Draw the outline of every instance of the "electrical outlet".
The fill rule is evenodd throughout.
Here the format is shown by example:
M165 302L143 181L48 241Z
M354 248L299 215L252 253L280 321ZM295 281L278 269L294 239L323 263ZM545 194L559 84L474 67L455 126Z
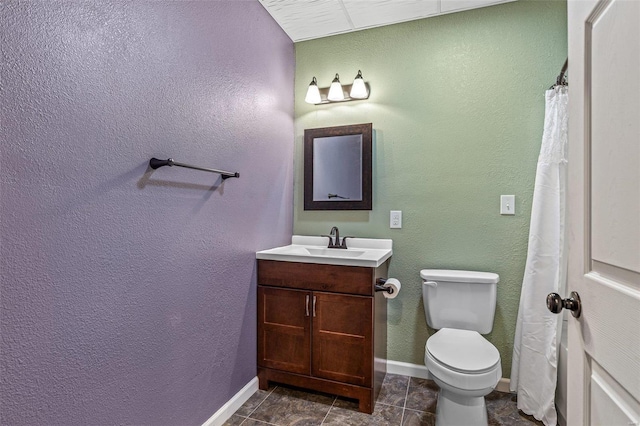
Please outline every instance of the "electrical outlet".
M390 228L402 228L402 211L390 211Z
M515 195L501 195L500 200L500 215L515 215Z

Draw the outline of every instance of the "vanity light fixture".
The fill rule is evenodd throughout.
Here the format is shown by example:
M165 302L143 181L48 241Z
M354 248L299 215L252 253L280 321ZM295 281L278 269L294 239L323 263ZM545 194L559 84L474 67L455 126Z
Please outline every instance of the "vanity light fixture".
M331 84L327 97L329 101L341 101L345 100L342 86L339 80L339 74L336 74Z
M361 71L359 70L352 85L341 85L337 72L329 88L318 88L316 77L314 76L308 88L307 93L304 101L311 104L324 104L336 102L342 102L356 100L368 99L370 93L368 85L364 80Z
M356 76L352 85L350 93L350 97L356 99L364 99L368 98L369 94L367 88L363 79L362 72L359 70Z
M314 76L310 84L305 98L305 102L313 104L318 104L322 102L321 96L320 93L315 76Z

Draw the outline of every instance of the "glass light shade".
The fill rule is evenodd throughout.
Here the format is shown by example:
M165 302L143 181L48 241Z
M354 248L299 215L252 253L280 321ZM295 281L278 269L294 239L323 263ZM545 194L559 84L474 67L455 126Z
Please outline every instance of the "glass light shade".
M350 93L350 97L356 99L366 99L368 96L368 92L364 81L362 75L361 71L358 71L358 73L354 80Z
M305 98L305 102L312 104L318 104L322 102L321 97L318 86L317 87L317 82L315 77L313 77L312 81L309 85L307 93Z
M331 101L340 101L344 100L344 93L341 84L339 80L339 76L337 73L331 85L327 97Z

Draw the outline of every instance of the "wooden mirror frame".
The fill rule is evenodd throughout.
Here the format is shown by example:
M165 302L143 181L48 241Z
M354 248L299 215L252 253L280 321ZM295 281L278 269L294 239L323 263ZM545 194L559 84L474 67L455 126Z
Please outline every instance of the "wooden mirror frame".
M372 210L372 123L361 124L342 126L310 129L305 129L304 136L304 210ZM352 201L348 200L340 201L313 201L313 144L315 138L319 138L337 136L358 135L362 134L362 200L358 201Z

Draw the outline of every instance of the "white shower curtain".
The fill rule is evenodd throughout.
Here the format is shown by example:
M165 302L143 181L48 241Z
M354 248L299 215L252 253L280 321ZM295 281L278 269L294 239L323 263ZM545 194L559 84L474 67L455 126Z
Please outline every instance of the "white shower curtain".
M517 392L517 408L543 422L547 426L556 425L555 394L557 379L557 370L562 320L562 315L552 314L546 307L546 295L552 292L563 294L566 287L566 271L567 257L565 239L566 175L567 171L567 118L568 88L560 86L546 91L545 123L540 154L538 160L532 208L527 258L522 287L515 336L510 385L511 390Z

